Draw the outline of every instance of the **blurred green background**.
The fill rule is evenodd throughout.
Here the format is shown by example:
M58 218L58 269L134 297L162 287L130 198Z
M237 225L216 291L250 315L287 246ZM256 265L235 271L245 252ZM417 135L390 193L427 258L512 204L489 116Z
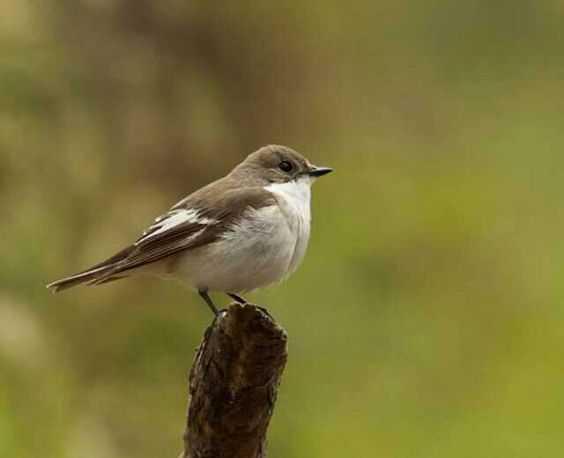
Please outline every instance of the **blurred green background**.
M306 154L312 161L338 170L314 186L314 231L303 267L286 284L249 296L269 308L290 335L290 355L269 437L271 458L334 457L561 457L564 453L564 4L563 0L331 2L316 0L282 2L203 2L131 0L3 0L0 29L0 457L176 457L181 448L186 401L186 377L196 347L212 316L197 295L171 282L130 280L51 296L43 284L101 260L134 239L154 217L188 193L223 174L255 148L268 143L284 143Z

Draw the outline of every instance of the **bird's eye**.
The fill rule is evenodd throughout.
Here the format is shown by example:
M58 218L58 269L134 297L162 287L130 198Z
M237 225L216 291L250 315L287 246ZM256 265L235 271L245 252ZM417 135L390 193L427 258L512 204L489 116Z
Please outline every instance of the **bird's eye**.
M289 172L293 169L293 165L288 161L283 161L279 164L279 168L283 171L285 172Z

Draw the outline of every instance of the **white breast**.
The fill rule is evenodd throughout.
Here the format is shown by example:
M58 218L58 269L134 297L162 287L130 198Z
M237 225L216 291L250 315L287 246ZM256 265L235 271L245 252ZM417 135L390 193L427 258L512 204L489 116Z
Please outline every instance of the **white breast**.
M293 273L297 268L301 262L305 254L309 240L311 216L310 204L311 198L311 187L312 181L309 176L304 176L297 180L282 184L276 183L265 188L274 194L284 215L289 228L292 235L295 240L294 245L293 254L288 267L287 275Z

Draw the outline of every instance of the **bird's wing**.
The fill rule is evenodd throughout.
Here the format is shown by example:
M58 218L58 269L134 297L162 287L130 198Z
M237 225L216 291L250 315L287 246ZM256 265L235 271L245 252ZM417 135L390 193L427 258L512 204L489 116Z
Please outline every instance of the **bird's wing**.
M275 201L271 193L260 187L234 188L223 193L216 199L205 193L196 193L174 206L170 211L159 217L155 221L127 250L127 254L119 260L99 277L93 280L94 284L102 282L118 274L162 259L175 253L200 247L217 241L225 232L230 230L240 217L250 208L258 209L267 206L273 205Z

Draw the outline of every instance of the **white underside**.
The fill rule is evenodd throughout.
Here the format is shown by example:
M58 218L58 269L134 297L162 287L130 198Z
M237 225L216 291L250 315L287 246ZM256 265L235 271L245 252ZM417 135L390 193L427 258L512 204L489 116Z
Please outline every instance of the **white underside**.
M186 282L195 288L227 292L246 292L278 282L296 270L305 255L310 233L310 189L312 181L308 176L289 183L269 185L266 189L274 194L278 204L257 210L249 209L244 219L234 226L217 242L178 255L174 263L173 276Z

